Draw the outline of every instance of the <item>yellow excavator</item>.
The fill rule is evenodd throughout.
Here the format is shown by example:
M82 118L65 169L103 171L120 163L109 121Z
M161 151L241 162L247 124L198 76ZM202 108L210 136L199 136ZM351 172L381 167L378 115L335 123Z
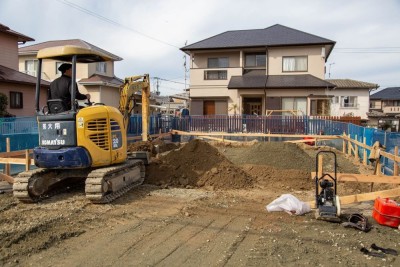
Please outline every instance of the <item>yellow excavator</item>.
M125 78L124 83L120 89L120 103L118 108L101 104L91 104L83 108L78 105L75 99L76 91L76 71L77 63L89 63L109 61L110 57L102 52L75 46L68 45L42 49L37 53L38 63L38 73L35 99L39 138L39 146L33 149L33 158L37 169L20 173L15 179L13 186L13 195L23 202L35 202L53 195L76 184L85 182L85 192L87 199L94 203L107 203L112 201L143 182L145 172L144 161L135 157L130 156L127 151L127 128L134 105L134 95L141 90L142 98L142 114L144 122L148 122L149 110L148 104L150 91L149 74ZM52 99L47 101L47 105L41 108L39 107L42 60L49 59L72 63L71 103L75 103L68 109L66 104L60 99ZM148 130L148 123L143 123L143 140L147 142Z

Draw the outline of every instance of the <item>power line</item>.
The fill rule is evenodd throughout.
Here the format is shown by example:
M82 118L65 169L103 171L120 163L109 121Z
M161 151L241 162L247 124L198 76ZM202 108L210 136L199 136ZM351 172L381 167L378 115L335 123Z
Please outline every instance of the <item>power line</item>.
M157 77L153 77L152 79L156 79L169 82L180 84L186 84L184 83L170 80Z
M126 26L118 22L103 16L99 14L87 9L80 6L67 0L56 0L59 2L66 5L76 9L82 12L95 17L99 19L119 27L121 27L150 39L164 44L170 46L174 47L179 49L179 47L177 46L157 38L151 36L134 29Z

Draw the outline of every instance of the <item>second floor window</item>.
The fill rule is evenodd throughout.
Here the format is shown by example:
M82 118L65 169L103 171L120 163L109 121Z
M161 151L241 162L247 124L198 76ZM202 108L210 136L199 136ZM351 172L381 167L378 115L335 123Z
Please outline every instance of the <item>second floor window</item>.
M265 67L266 65L266 54L264 53L258 53L254 54L246 54L245 59L245 67Z
M22 109L23 107L23 94L20 92L16 92L10 91L10 108L18 109Z
M282 68L283 72L300 72L307 71L308 69L308 60L307 56L297 56L293 57L283 57L283 66Z
M226 80L227 78L227 71L205 71L204 74L204 79L207 80Z
M228 68L229 66L229 58L227 57L220 57L218 58L208 58L208 63L207 67L210 68Z
M96 72L101 73L106 73L106 62L98 62L96 65Z
M357 107L357 97L355 96L341 96L341 107L353 107L351 108Z
M25 63L25 73L26 73L33 76L37 76L38 62L38 60L26 60Z

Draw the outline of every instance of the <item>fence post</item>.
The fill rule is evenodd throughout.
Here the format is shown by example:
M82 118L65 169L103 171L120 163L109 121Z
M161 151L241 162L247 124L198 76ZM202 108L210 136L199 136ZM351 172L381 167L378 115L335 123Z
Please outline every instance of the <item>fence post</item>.
M396 161L394 161L394 167L393 174L394 176L398 176L399 174L399 163ZM398 146L395 146L394 151L395 158L398 157L398 151L399 153Z
M29 149L26 149L25 152L25 161L26 159L25 171L29 171L30 169L30 160Z
M342 152L345 153L346 153L346 140L344 139L342 139L343 143L342 144ZM343 136L346 136L345 132L343 132Z
M10 165L11 164L7 163L5 165L5 174L9 176L10 176ZM10 139L8 136L6 139L6 152L10 152Z
M365 147L363 149L363 165L366 166L367 166L367 151ZM363 140L363 144L366 145L366 138L364 134Z
M358 147L357 143L354 143L354 149L355 159L358 160L359 160ZM359 136L355 135L355 140L358 141L358 137Z

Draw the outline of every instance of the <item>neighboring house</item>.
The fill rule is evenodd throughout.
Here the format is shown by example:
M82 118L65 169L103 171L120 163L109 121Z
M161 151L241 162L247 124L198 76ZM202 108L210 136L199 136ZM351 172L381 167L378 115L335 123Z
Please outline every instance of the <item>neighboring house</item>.
M228 114L250 114L265 115L272 110L297 110L306 115L331 115L331 101L334 95L331 90L337 86L325 80L325 64L335 45L334 41L277 24L264 29L250 30L229 31L206 39L184 47L180 49L190 56L190 114L195 115Z
M39 50L44 48L67 45L71 45L83 47L104 53L111 57L114 61L83 64L85 63L77 63L77 73L76 71L79 91L84 94L91 93L91 102L102 103L115 107L119 107L119 87L124 81L114 76L114 62L122 60L121 58L85 41L78 39L73 39L69 40L62 40L50 41L28 46L22 47L19 50L19 70L33 76L37 76L37 71L38 61L36 57ZM43 60L42 71L42 78L51 82L52 81L61 75L57 68L64 62L52 60Z
M373 94L370 97L370 113L367 115L370 119L370 125L385 130L396 131L400 131L400 87L389 87Z
M368 119L367 113L369 112L369 100L371 91L377 89L380 85L365 82L348 79L327 79L326 81L335 85L336 87L329 93L333 96L331 106L331 116L359 116L363 121L367 121Z
M0 92L6 95L8 99L8 103L7 112L16 116L33 116L35 113L35 92L36 78L18 71L18 45L30 41L34 41L34 39L12 30L8 27L0 23ZM47 100L47 91L49 87L49 83L45 81L42 81L41 89L40 106L44 106Z

